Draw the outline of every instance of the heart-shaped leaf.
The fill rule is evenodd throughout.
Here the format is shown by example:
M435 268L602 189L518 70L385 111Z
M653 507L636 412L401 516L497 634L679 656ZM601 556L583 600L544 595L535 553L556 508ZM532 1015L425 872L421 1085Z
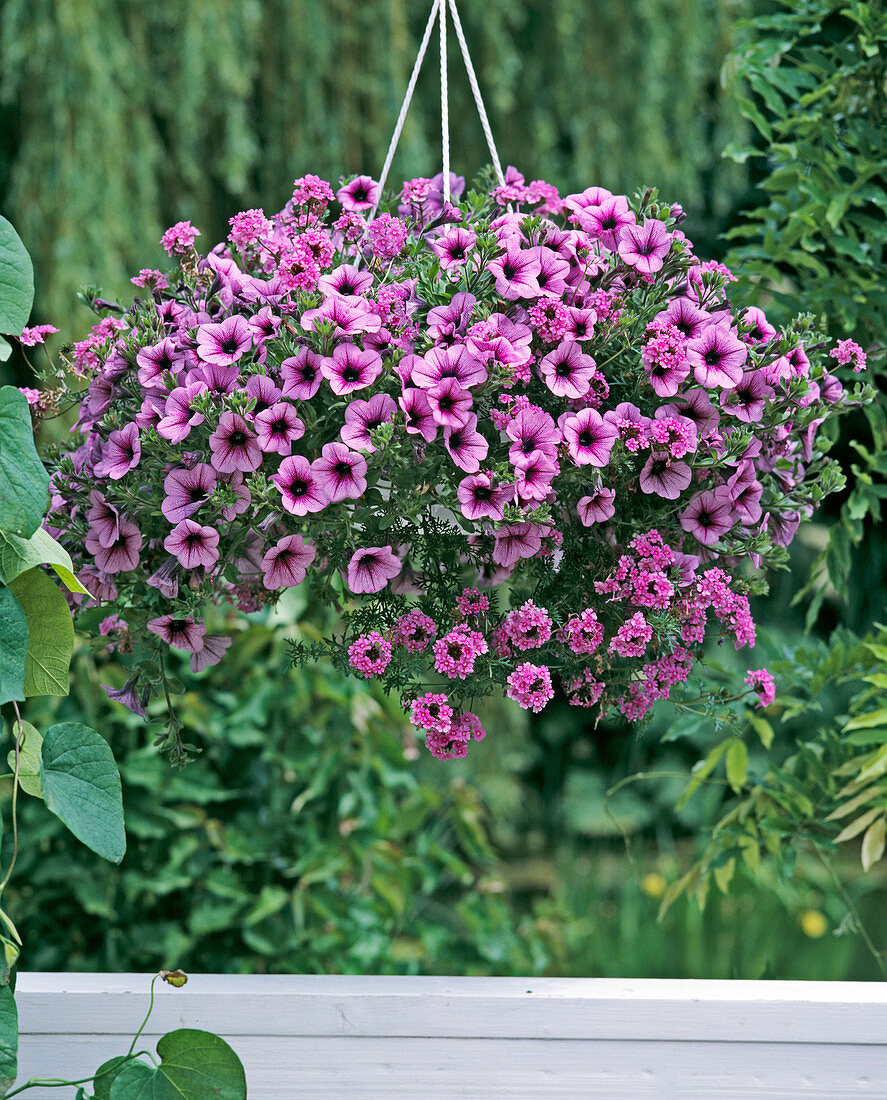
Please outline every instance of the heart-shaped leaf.
M0 988L0 1088L4 1096L14 1082L18 1071L17 1063L18 1025L17 1008L12 990L7 983Z
M42 564L50 564L61 580L70 591L88 595L87 591L74 575L72 561L66 550L42 528L38 528L30 538L26 539L0 530L0 581L8 585L18 576L32 567Z
M0 500L0 529L6 530L25 538L30 538L40 526L46 509L49 479L36 451L28 402L24 395L16 387L0 386L0 483L4 486Z
M162 1036L156 1047L162 1061L158 1067L152 1067L143 1062L132 1062L117 1074L111 1085L110 1100L229 1100L246 1100L246 1081L242 1063L230 1046L218 1036L196 1029L180 1029Z
M33 266L27 250L11 223L0 215L0 332L19 336L28 321L33 303L34 291Z
M25 670L29 641L27 619L21 606L13 593L7 588L0 586L0 704L14 700L19 701L25 699Z
M122 1067L131 1064L131 1059L123 1054L112 1058L101 1065L97 1071L93 1080L94 1094L94 1100L110 1100L111 1094L111 1088Z
M117 766L110 748L104 738L93 729L78 723L63 723L49 727L43 739L41 777L43 796L47 806L70 830L82 842L102 857L117 864L121 861L126 849L121 783Z
M25 697L45 695L67 695L69 690L69 668L74 642L74 630L70 610L56 583L38 568L32 568L18 576L9 587L18 600L27 620L29 642L25 670Z
M0 336L0 362L5 362L11 357L12 348L8 341L4 337Z
M41 770L43 736L31 723L16 721L13 726L13 735L17 740L20 738L18 782L24 791L31 795L42 799ZM8 753L7 759L10 770L15 771L15 749Z

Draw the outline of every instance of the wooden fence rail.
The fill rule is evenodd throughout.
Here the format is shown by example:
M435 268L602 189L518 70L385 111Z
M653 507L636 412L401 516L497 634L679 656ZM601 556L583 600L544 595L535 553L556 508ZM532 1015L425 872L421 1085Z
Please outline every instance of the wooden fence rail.
M744 1100L748 1099L887 1100L887 985L863 983L497 978L194 975L179 991L158 983L155 1009L140 1046L152 1049L160 1034L178 1027L198 1027L221 1034L238 1053L246 1067L249 1100L489 1100L623 1100ZM22 973L17 988L20 1018L20 1084L30 1077L85 1077L112 1055L124 1053L148 1006L149 975ZM69 1100L74 1090L39 1088L24 1094L34 1100Z

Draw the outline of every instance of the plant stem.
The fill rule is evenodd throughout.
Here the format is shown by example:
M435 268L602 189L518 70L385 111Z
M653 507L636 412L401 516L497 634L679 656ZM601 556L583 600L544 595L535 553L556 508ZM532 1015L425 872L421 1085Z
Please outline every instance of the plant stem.
M881 974L882 979L887 980L887 965L885 965L884 953L876 948L861 918L858 908L852 899L834 868L830 859L820 850L818 846L814 845L814 849L820 861L826 869L853 918L856 926L867 948L875 960Z

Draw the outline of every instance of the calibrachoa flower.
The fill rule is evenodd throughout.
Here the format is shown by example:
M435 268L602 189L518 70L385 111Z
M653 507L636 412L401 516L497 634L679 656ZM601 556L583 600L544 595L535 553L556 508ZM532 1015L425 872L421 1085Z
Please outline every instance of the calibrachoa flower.
M195 672L222 659L231 639L207 634L202 617L212 603L256 612L287 587L306 585L314 602L333 601L347 616L347 636L293 645L294 661L324 656L403 693L411 719L439 759L459 758L483 732L472 700L503 694L536 711L553 698L555 672L570 703L616 710L633 722L679 692L710 640L751 647L756 637L748 600L756 570L783 562L786 545L838 477L818 432L829 417L872 396L855 378L866 355L852 340L830 345L806 318L778 332L763 313L732 302L734 274L694 255L679 204L622 196L596 185L566 197L508 167L504 185L462 204L464 181L452 176L451 200L444 208L441 179L412 178L381 206L378 183L364 175L335 186L309 173L294 181L292 198L277 215L253 208L232 215L228 240L201 256L191 223L179 222L162 237L174 270L138 272L134 307L101 318L66 357L80 405L77 433L53 472L49 526L68 550L91 598L128 622L124 642L134 661L155 660L167 644L190 650ZM133 681L114 696L143 713L159 685L154 675ZM764 706L776 690L765 669L746 680ZM60 385L34 397L38 415L68 397ZM22 332L22 344L38 345L53 326L35 326Z

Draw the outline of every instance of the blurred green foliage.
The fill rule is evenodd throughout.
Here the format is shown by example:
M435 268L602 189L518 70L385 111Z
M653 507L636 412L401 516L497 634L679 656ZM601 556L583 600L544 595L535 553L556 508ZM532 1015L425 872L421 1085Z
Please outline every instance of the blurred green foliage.
M109 297L130 294L129 276L164 260L158 241L164 228L182 218L192 218L207 248L226 235L231 214L256 205L277 211L289 197L292 178L310 171L334 181L344 173L379 173L430 5L414 0L162 0L150 5L111 0L0 0L0 209L16 224L34 259L38 277L37 319L54 321L70 340L91 321L74 297L80 286L98 283ZM566 192L598 183L627 194L648 183L683 203L689 215L688 232L708 253L746 186L746 168L719 158L722 145L743 140L746 125L718 82L719 66L733 42L732 23L749 5L742 0L462 0L460 11L504 165L513 161L529 178L545 177ZM392 182L440 170L439 88L433 48L421 77L392 171ZM450 101L454 169L472 178L489 158L458 51L451 50Z

